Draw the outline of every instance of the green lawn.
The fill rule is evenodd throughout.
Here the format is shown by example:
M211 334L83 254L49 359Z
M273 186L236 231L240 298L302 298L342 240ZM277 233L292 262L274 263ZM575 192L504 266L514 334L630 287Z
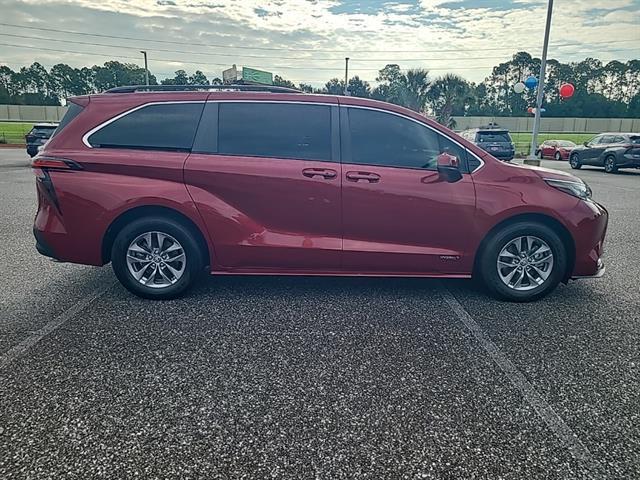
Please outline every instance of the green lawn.
M0 143L19 144L24 144L24 135L29 132L32 127L33 123L5 122L0 122ZM538 143L542 143L546 139L570 140L577 144L580 144L592 138L595 134L589 133L540 133ZM528 154L531 140L531 132L510 132L516 147L516 152L524 155Z
M546 140L566 140L571 141L579 145L596 135L593 133L540 133L538 136L538 144L539 144ZM511 136L514 142L516 149L516 153L527 155L529 152L531 140L532 132L511 132Z
M7 122L0 122L0 143L17 144L24 144L25 140L24 136L31 130L33 123Z

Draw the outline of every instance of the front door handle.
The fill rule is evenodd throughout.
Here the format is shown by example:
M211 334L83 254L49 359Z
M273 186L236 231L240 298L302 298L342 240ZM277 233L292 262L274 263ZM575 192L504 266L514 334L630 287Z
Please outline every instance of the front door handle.
M302 170L303 175L309 178L314 178L312 177L318 176L322 177L326 179L332 179L337 177L337 171L332 169L318 168L307 168Z
M362 180L367 181L370 183L376 183L381 179L380 175L370 172L354 171L350 171L346 173L346 178L351 181L356 182Z

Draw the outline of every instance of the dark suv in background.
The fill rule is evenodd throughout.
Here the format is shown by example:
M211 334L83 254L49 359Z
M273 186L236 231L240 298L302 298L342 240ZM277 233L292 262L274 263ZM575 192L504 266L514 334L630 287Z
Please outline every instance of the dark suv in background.
M572 168L579 169L583 165L590 165L604 167L605 173L615 173L620 168L640 168L640 133L604 133L596 136L581 146L577 146L572 150L569 161Z
M38 123L33 125L33 127L25 137L27 153L31 157L37 155L39 147L45 144L53 134L58 125L55 123Z
M510 135L508 130L496 127L490 126L489 127L477 128L466 130L460 133L461 136L486 151L498 159L508 161L513 159L515 155L515 146Z

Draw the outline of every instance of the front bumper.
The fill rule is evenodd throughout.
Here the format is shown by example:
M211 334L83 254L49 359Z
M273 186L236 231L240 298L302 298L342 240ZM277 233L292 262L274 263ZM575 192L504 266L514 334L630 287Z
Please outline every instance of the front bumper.
M595 273L591 275L575 275L570 278L573 280L582 279L597 278L601 278L605 273L606 267L604 263L600 257L597 261L597 269Z

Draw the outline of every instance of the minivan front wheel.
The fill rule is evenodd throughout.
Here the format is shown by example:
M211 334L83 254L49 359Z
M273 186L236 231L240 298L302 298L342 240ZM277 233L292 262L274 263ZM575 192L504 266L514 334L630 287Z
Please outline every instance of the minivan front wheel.
M168 299L177 297L189 287L202 269L202 256L197 242L189 230L179 223L170 218L139 218L123 228L116 237L112 250L112 266L117 277L128 290L141 297L155 299Z
M489 238L481 255L479 266L479 273L486 287L496 297L512 301L523 302L535 300L551 292L562 279L566 271L567 261L567 254L563 243L559 236L548 226L532 222L522 222L505 227Z

